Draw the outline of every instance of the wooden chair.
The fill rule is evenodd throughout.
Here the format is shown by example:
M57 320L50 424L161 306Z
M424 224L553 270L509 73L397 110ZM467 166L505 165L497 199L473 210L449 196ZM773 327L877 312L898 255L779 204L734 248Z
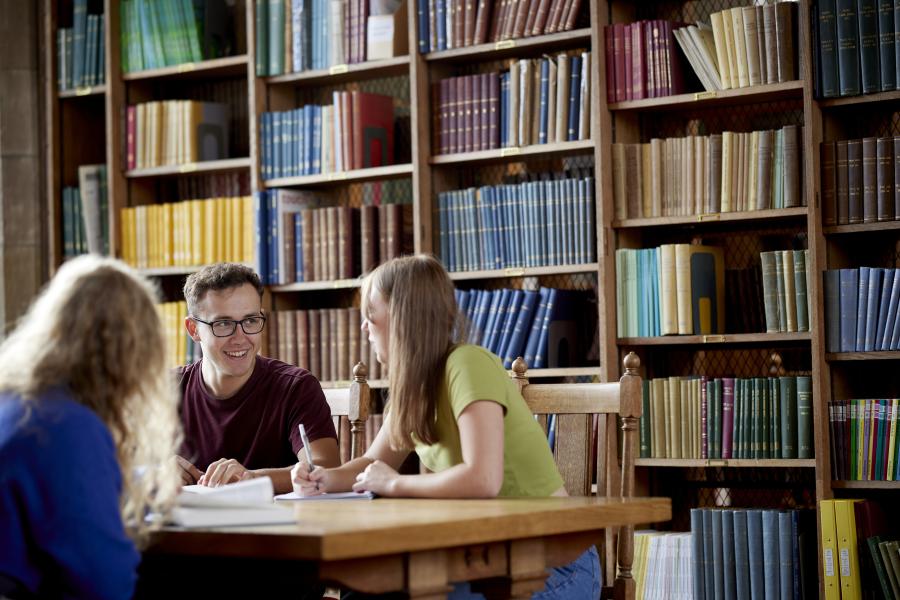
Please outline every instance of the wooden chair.
M368 369L364 363L360 362L353 367L353 378L349 387L345 388L331 388L323 390L332 415L335 420L335 427L339 437L339 446L343 446L345 442L340 421L342 417L349 421L350 449L350 459L357 458L365 452L365 425L369 415L371 398L369 386L367 382Z
M559 384L530 384L526 376L527 365L521 357L513 363L513 377L530 409L536 415L546 431L549 415L556 415L554 454L569 495L590 495L596 481L596 495L632 497L634 492L635 460L638 444L638 420L642 412L642 391L638 357L632 351L624 359L625 373L617 383ZM619 600L635 598L635 584L632 574L634 543L634 527L619 528L617 544L614 540L615 532L607 531L604 580L607 584L613 577L612 563L616 564L614 583L611 589L605 588L604 592ZM620 460L618 456L616 427L620 417L623 442ZM594 414L599 416L598 426L594 426Z

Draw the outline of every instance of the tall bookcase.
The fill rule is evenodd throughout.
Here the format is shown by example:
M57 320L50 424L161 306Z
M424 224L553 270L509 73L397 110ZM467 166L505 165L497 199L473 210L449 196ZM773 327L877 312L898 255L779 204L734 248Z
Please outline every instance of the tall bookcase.
M366 185L390 180L412 205L414 251L440 252L438 194L471 186L490 185L527 174L585 167L593 168L596 221L596 259L579 265L456 271L451 275L461 289L560 287L588 292L597 305L579 320L596 338L576 366L529 370L529 377L618 379L624 354L633 350L639 354L645 378L701 373L713 376L763 377L773 374L798 374L812 377L813 458L780 460L639 459L637 463L645 492L675 497L673 527L687 529L687 508L727 503L776 506L784 502L809 506L833 496L890 493L899 490L897 483L832 481L827 402L845 394L897 395L896 386L882 375L899 353L826 354L823 269L860 264L895 254L897 223L822 227L819 143L843 137L897 133L894 105L898 92L820 101L814 95L810 0L801 0L796 15L798 80L711 93L699 93L608 103L604 26L647 18L692 22L725 8L746 5L744 0L668 0L664 2L601 0L584 4L574 30L426 53L418 52L418 3L408 0L408 56L267 77L256 76L256 24L254 0L239 0L235 9L239 40L233 56L123 75L120 66L120 1L105 0L106 85L61 93L56 88L56 27L72 9L67 0L44 0L43 30L46 68L47 204L50 217L51 273L61 261L60 187L74 182L77 163L105 162L108 166L111 245L116 256L122 256L122 208L167 201L177 178L205 173L240 173L254 192L277 188L308 189L330 194L342 205L359 206L367 201ZM620 248L646 248L699 239L726 249L726 266L757 265L761 249L798 247L808 249L809 332L795 333L735 333L628 338L617 338L615 253ZM617 220L613 184L613 143L647 142L651 138L775 128L802 124L800 176L804 206L785 209ZM511 59L534 58L550 53L591 51L589 139L450 154L436 152L434 86L444 78L507 69ZM263 177L260 122L262 114L320 101L334 90L373 91L395 97L395 114L409 122L396 141L403 159L392 165L326 174L273 179ZM230 156L226 160L127 171L123 149L126 105L138 102L187 95L201 99L212 81L238 88L232 100L239 118ZM342 279L271 286L265 300L267 311L359 306L358 280ZM148 269L173 299L189 268ZM322 381L325 386L347 385L345 381Z

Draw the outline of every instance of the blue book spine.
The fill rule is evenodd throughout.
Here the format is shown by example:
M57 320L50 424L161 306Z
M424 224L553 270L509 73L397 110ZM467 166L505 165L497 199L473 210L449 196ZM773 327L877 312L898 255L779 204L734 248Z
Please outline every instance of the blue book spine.
M547 250L544 256L544 264L551 265L563 264L558 255L558 241L560 237L560 224L558 218L558 206L559 198L555 187L552 182L540 182L539 185L544 191L546 198L543 221L545 224L547 239Z
M322 146L322 141L321 137L322 129L322 106L318 105L313 105L313 141L312 145L313 149L312 160L312 173L317 174L322 173L322 158L321 154Z
M545 58L540 61L540 79L539 102L539 123L538 144L546 144L548 141L548 116L549 104L548 100L549 92L549 73L550 59Z
M483 324L480 328L481 332L479 339L478 344L486 348L490 333L496 319L497 311L499 305L501 294L501 290L488 291L488 297L486 300L486 308L484 317L482 318Z
M705 579L704 572L706 568L704 557L703 528L703 509L695 508L690 510L691 536L692 551L691 562L693 581L692 587L694 600L706 600L705 589Z
M484 330L487 320L489 305L494 294L488 290L483 290L479 297L478 304L476 308L474 321L472 327L472 335L469 343L480 345L484 337Z
M750 591L751 600L765 600L763 540L762 521L762 510L757 510L746 510L747 520L747 534L749 557Z
M534 368L544 368L547 363L547 355L549 347L549 327L554 317L554 307L558 301L559 291L555 288L550 288L546 309L542 319L541 330L537 349L535 353Z
M420 53L426 53L431 51L430 45L429 16L428 0L417 0L416 3L418 30L418 49Z
M856 352L857 310L857 305L859 289L859 271L855 269L840 269L840 352Z
M503 224L499 202L498 188L494 186L488 186L484 188L488 202L488 206L490 211L491 227L491 232L493 241L494 253L491 269L501 269L505 264L505 255L503 231Z
M526 339L526 335L530 330L538 302L539 294L535 291L525 291L521 305L514 324L512 333L506 346L503 352L504 367L508 369L512 367L512 362L517 358L524 355L524 346Z
M477 233L479 241L479 269L486 270L492 268L492 262L491 257L493 253L492 242L492 237L490 229L490 208L485 199L484 188L479 188L474 191L475 203L477 207L477 212L478 222Z
M780 596L780 585L779 581L780 575L778 513L774 510L763 510L762 515L763 559L763 569L765 600L778 600Z
M436 25L437 33L436 38L437 46L437 50L447 50L446 12L445 0L435 0L436 12Z
M713 584L714 598L719 599L724 598L724 567L723 546L722 517L723 511L719 510L711 510L712 532L712 556Z
M887 310L885 329L880 344L879 350L889 350L891 347L891 341L893 336L895 320L897 316L898 308L898 301L900 301L900 274L897 269L892 269L893 275L891 289L888 299L888 312Z
M529 367L533 366L538 346L541 333L544 315L545 315L550 292L549 288L541 287L538 292L538 300L524 352L524 359Z
M499 123L500 145L501 148L508 146L509 134L508 128L509 108L509 71L500 73L500 90Z
M722 518L723 591L725 600L736 600L736 584L734 542L734 530L733 511L729 510L721 511Z
M735 591L737 600L750 600L750 573L747 522L747 515L746 511L736 510L733 514L734 549L735 569Z
M305 155L305 163L307 166L307 174L314 174L318 171L314 170L315 152L315 105L308 105L304 107L305 119L305 130L303 139Z
M268 195L269 203L268 215L270 232L269 239L269 259L268 259L270 279L269 285L277 285L280 279L279 250L281 240L278 234L278 208L280 203L278 190L271 190Z
M255 268L260 277L264 281L268 281L268 250L269 246L268 235L268 200L266 191L256 191L253 195L255 222L255 230L256 252Z
M890 303L890 297L893 287L895 269L881 269L883 275L881 285L880 299L878 303L878 312L877 327L875 337L873 341L873 350L881 350L882 343L887 326Z
M871 268L869 275L869 282L867 298L864 344L863 351L874 351L875 347L875 339L879 310L878 304L881 291L881 280L883 275L884 269L876 268Z
M568 98L569 106L566 140L571 141L578 140L579 130L578 124L579 120L581 69L582 56L571 56L570 63L570 81Z
M786 599L793 598L794 587L793 574L794 576L793 559L793 545L792 540L793 536L791 511L787 512L784 511L775 513L778 521L779 559L779 568L780 598Z
M704 561L703 565L704 583L704 587L707 598L715 598L714 594L715 586L715 572L713 566L713 548L714 544L713 523L713 510L709 509L703 509L703 529Z
M504 350L508 344L514 328L514 324L518 316L524 297L524 291L516 289L511 291L511 297L506 309L501 332L491 350L502 360Z
M863 351L865 347L865 340L868 305L869 281L871 268L867 267L859 267L859 278L857 292L857 310L855 348L855 352Z
M492 304L490 321L484 342L482 346L489 350L496 344L495 340L499 337L505 312L510 299L512 290L506 288L494 292L496 299L496 303Z

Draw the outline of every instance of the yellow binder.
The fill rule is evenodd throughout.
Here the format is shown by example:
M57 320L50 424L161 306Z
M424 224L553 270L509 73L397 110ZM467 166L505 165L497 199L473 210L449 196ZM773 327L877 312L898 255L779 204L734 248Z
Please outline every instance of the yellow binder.
M834 500L822 500L819 504L819 510L823 558L825 600L841 600L841 591L837 565L838 558L837 543L835 532L835 513Z
M861 592L859 566L857 546L857 535L854 510L854 503L858 500L834 500L834 509L838 554L838 561L840 578L841 600L861 600Z

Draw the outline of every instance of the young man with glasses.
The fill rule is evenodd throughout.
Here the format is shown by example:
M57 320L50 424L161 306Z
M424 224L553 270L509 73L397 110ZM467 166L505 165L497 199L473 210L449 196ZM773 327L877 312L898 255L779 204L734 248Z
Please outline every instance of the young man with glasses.
M277 493L291 491L290 471L303 447L297 427L302 423L307 431L315 463L334 467L340 464L336 434L325 397L316 378L304 369L258 355L266 319L260 306L263 290L259 277L252 269L240 264L219 263L207 266L188 277L183 290L189 313L184 323L191 338L202 347L203 358L198 362L178 369L182 393L181 416L184 427L184 440L178 461L184 482L215 486L252 477L269 476Z

